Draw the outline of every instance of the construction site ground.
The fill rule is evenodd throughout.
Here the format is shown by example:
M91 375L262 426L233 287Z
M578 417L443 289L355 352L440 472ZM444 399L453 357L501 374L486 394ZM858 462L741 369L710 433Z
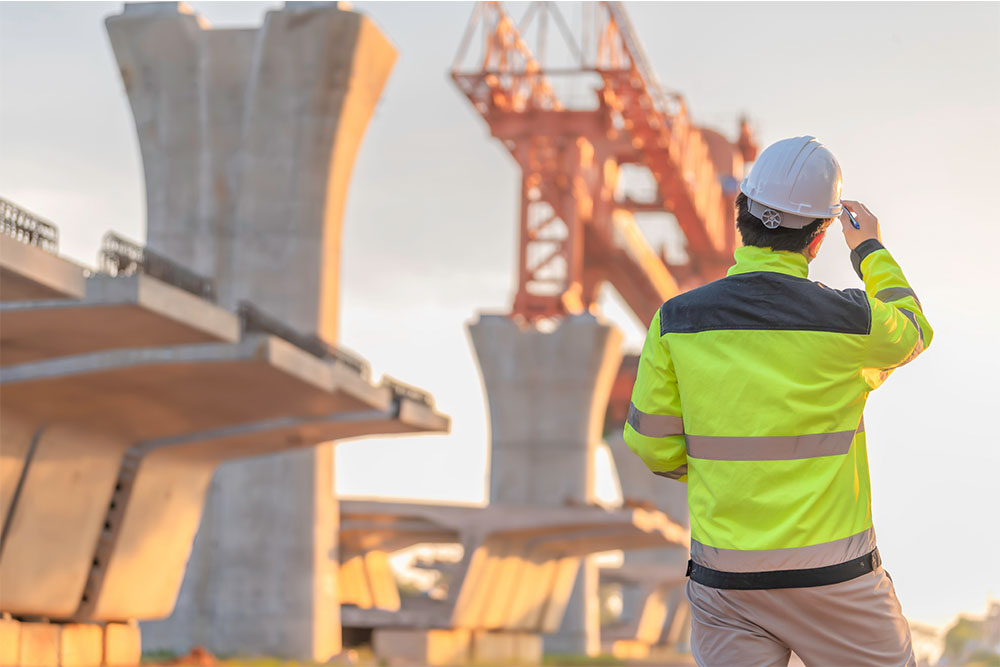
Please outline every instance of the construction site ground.
M315 667L321 665L328 665L368 667L390 667L398 663L376 658L368 648L350 649L339 656L325 663L292 661L278 658L237 656L216 658L210 654L193 652L189 656L178 657L164 653L143 654L142 664L153 666L253 667ZM618 667L641 666L684 667L696 664L690 654L665 653L642 659L622 659L607 655L590 656L582 655L546 655L542 664L548 667ZM491 664L495 667L500 663L469 662L467 667L478 667Z

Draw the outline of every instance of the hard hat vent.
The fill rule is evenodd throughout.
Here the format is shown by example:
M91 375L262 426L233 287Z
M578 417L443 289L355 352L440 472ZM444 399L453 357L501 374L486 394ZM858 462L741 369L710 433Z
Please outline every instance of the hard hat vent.
M832 152L811 136L801 136L778 141L765 149L758 158L741 186L741 191L756 204L757 213L753 209L750 213L762 219L768 229L779 227L801 228L816 219L831 218L840 215L842 208L840 202L842 182L842 172ZM773 212L766 220L761 215L766 208Z
M762 222L765 227L769 229L774 229L780 226L782 217L780 212L770 208L766 208L762 215Z

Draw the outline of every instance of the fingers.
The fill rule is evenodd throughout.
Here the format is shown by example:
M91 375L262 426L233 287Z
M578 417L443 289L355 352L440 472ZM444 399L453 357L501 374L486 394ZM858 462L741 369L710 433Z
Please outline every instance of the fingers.
M854 227L850 221L850 217L845 203L845 210L838 217L843 226L844 230Z
M870 211L866 205L859 201L853 200L842 200L842 204L857 216L859 213L863 213L871 217L876 222L878 221L877 217Z
M877 216L874 215L866 205L860 202L858 202L865 212L870 216L877 222Z

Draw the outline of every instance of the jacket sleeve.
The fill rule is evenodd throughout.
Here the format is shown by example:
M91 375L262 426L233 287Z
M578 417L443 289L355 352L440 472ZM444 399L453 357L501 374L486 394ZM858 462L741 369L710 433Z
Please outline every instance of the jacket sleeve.
M896 261L878 240L870 239L861 243L851 253L852 264L864 283L872 315L870 334L868 338L863 362L862 375L871 389L877 389L894 369L909 362L929 346L933 335L933 330L923 313L921 304Z
M660 336L660 315L658 310L650 325L640 358L627 419L624 429L624 439L631 451L638 455L653 473L683 482L687 482L687 461L680 399L675 372L666 339Z

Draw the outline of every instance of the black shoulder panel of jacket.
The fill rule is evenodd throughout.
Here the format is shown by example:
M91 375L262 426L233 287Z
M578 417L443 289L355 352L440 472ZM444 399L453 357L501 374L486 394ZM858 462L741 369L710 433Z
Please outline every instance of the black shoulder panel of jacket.
M850 334L869 334L871 326L871 314L869 302L864 291L858 289L836 290L806 279L773 272L760 271L726 277L672 298L662 305L660 311L660 333L692 333L714 330L786 330L819 331Z

